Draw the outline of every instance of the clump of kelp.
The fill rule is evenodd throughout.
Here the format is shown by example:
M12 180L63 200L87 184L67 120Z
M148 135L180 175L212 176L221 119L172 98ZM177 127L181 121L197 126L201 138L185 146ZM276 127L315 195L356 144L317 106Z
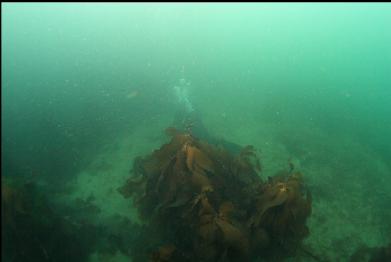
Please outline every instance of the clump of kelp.
M77 199L66 204L53 201L53 195L47 193L49 189L33 181L29 181L23 176L3 176L1 186L2 196L1 200L2 210L2 261L16 262L21 261L31 262L42 261L54 261L58 262L65 261L87 261L92 253L103 253L114 254L118 249L126 252L125 244L134 241L131 235L127 234L130 230L136 235L138 228L127 219L120 217L111 219L109 224L101 225L93 223L93 219L99 210L92 202L91 198L86 200Z
M237 154L233 154L221 146L210 144L195 137L188 131L182 132L170 127L167 131L172 140L148 156L136 158L133 169L133 175L118 191L125 197L132 197L142 219L145 223L143 232L140 236L138 245L131 254L134 261L248 261L258 258L275 260L295 255L303 239L310 233L305 223L311 212L311 194L303 183L302 175L291 168L263 181L260 176L261 164L253 146L246 146Z
M95 239L92 234L96 229L87 225L80 226L65 218L53 209L52 205L46 196L35 182L31 181L25 181L23 177L11 177L7 176L2 178L2 186L1 184L2 197L1 201L2 207L2 261L86 261L94 243Z

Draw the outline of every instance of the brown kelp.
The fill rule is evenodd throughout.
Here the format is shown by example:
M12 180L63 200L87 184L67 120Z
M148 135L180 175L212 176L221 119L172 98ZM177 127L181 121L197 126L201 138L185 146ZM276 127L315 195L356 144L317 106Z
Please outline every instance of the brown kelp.
M147 156L136 158L131 178L118 190L125 197L132 197L146 228L147 235L141 236L140 241L149 247L144 256L137 255L136 261L148 260L153 261L249 261L257 257L266 258L277 258L294 255L302 240L309 232L305 222L311 213L311 194L304 184L301 174L292 170L270 178L266 182L261 179L261 165L254 146L245 146L236 156L219 145L212 145L195 137L188 132L182 132L170 127L167 131L172 140ZM153 238L154 246L150 246Z

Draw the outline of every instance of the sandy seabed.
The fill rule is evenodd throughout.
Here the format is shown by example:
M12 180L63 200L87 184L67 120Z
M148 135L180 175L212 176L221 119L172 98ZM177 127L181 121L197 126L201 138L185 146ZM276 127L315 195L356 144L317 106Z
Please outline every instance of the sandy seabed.
M242 146L252 144L259 152L263 169L261 177L266 178L287 167L289 161L293 163L296 169L303 173L305 180L313 194L313 211L308 223L310 234L304 242L314 253L328 261L347 261L357 248L363 245L371 247L386 245L391 239L391 211L386 209L391 200L391 174L388 166L377 157L375 152L349 136L333 135L311 126L295 128L280 125L266 124L255 117L215 112L210 114L204 113L204 123L211 134ZM169 140L164 131L174 120L170 117L161 117L151 122L146 121L111 143L104 146L87 168L78 174L70 183L71 193L63 196L64 201L78 199L89 200L101 210L97 215L95 223L102 223L114 216L124 216L135 222L140 222L131 200L124 198L117 190L129 177L134 157L147 155ZM93 253L90 257L90 261L129 261L129 257L118 252L114 255Z

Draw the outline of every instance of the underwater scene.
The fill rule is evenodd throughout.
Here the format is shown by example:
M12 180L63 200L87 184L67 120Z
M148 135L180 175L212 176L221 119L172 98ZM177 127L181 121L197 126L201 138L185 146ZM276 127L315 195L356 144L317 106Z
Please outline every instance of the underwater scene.
M2 262L46 261L129 262L213 262L328 261L367 262L391 261L391 3L64 3L2 3L1 154Z

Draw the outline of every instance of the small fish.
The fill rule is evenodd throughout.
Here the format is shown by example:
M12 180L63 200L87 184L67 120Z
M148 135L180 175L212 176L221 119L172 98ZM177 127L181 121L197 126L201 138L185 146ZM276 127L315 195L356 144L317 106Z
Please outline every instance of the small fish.
M131 91L131 92L127 94L126 98L128 99L132 99L138 96L139 95L139 91L138 90L135 90Z

